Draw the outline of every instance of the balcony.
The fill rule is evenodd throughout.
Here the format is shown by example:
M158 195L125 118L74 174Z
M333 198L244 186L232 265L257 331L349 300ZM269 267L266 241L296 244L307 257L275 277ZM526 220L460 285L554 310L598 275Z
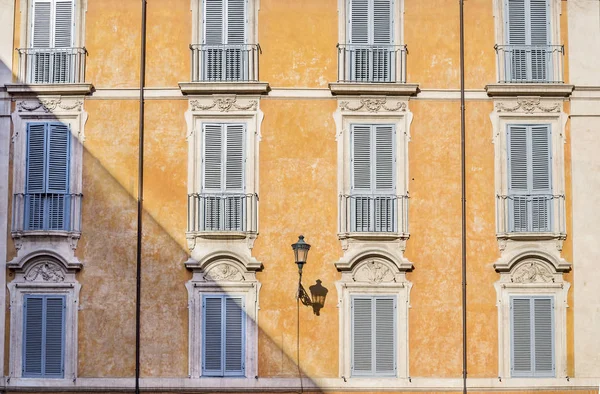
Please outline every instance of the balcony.
M561 97L570 96L574 86L564 84L564 45L495 45L495 49L497 56L498 84L488 85L486 89L489 96L520 96L527 95Z
M330 88L333 94L378 94L401 95L413 95L417 93L417 84L407 84L406 61L407 49L405 45L371 45L337 44L338 60L338 77L337 83L331 83Z
M221 194L195 193L188 195L188 233L213 233L216 235L224 233L251 233L256 234L257 230L257 210L258 198L257 194L226 193Z
M259 54L261 50L259 44L222 45L191 44L190 48L191 52L191 82L183 82L179 84L183 93L188 94L217 93L254 93L259 94L266 93L269 84L259 81Z
M523 195L501 195L497 196L497 233L499 237L506 238L564 238L566 233L565 218L565 195L537 194L531 195L525 194Z
M366 195L355 194L351 195L340 195L339 200L339 232L345 236L357 235L361 234L366 237L391 235L397 237L408 237L408 196L404 195Z
M90 93L92 88L91 84L85 82L85 69L87 52L86 48L71 47L73 48L18 48L19 60L19 66L16 84L7 85L7 92L12 93L38 93L61 94L85 94Z
M42 234L81 233L81 194L39 193L18 193L13 196L13 207L12 230L13 236L26 233Z

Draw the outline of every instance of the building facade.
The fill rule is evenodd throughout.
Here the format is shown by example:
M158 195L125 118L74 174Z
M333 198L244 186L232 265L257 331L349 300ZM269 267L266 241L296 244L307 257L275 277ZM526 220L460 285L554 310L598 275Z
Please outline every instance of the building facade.
M466 347L467 392L599 393L600 351L595 335L600 323L594 234L599 232L596 190L600 190L596 138L600 76L597 68L600 38L600 4L594 0L476 0L465 2L465 196L461 192L461 118L459 4L448 0L153 0L139 1L91 0L0 0L0 259L5 313L0 314L3 390L68 392L133 390L136 361L136 263L140 134L143 130L143 203L141 241L140 385L143 391L180 392L442 392L463 390L463 343ZM301 233L311 246L302 276L303 290L298 301L298 270L291 247ZM466 311L462 305L462 201L466 200ZM463 342L463 311L468 318Z

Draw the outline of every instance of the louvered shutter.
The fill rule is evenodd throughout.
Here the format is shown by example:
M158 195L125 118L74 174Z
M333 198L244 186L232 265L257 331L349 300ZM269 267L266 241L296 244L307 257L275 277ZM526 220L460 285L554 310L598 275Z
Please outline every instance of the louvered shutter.
M553 298L533 298L534 310L534 336L535 340L534 345L535 372L537 376L554 376L555 369L554 364L553 329Z
M544 81L548 80L549 74L549 69L551 65L551 52L545 46L550 44L549 39L550 26L549 25L549 2L546 0L529 0L530 4L530 40L533 47L531 53L531 79L534 81Z
M508 154L509 176L509 212L510 216L509 220L512 231L521 232L526 232L529 228L529 207L527 194L529 193L529 175L527 133L527 127L519 125L510 125L508 129Z
M350 0L350 15L348 19L349 27L349 36L350 48L350 72L351 80L358 81L369 81L369 64L370 52L368 46L370 44L369 23L369 0Z
M68 125L53 123L49 125L48 138L47 188L46 203L48 215L48 228L52 230L64 230L67 220L69 198L68 194L69 186L69 149L70 133Z
M203 315L204 319L203 324L203 374L221 376L223 369L222 346L223 348L222 318L223 314L222 301L222 297L216 296L214 297L208 296L203 297Z
M395 326L395 298L391 298L375 297L375 372L379 375L388 375L395 374L396 369L395 350L395 337L396 333Z
M246 67L248 60L248 53L243 46L246 42L246 0L227 0L227 40L228 48L226 51L226 80L247 80L248 76L245 73Z
M242 303L242 298L225 297L225 349L224 353L225 363L225 375L241 375L244 371L244 315Z
M372 127L367 125L352 125L351 128L352 171L351 198L353 218L352 223L352 231L356 231L361 232L370 231L373 212L371 194L373 192L372 183Z
M394 171L395 160L394 147L394 127L390 125L377 125L373 127L374 131L375 151L372 157L374 157L375 181L375 191L376 195L374 201L375 231L382 232L390 232L395 231L395 211L394 213L395 199L391 195L395 192Z
M58 296L47 296L45 299L46 303L45 324L45 338L44 351L45 355L44 366L44 373L45 377L63 377L64 371L63 367L64 347L64 324L65 298Z
M551 165L550 128L548 125L530 126L531 138L531 169L532 179L531 183L532 225L532 231L540 231L538 232L550 231L552 206Z
M245 128L243 124L230 124L225 125L226 135L226 151L225 174L225 189L228 195L225 199L225 229L229 230L242 231L244 200L243 194L244 188L244 166L245 162L244 151L244 142Z
M204 32L203 43L209 45L204 52L204 59L205 75L207 80L223 80L223 63L224 50L221 46L225 44L223 31L225 26L224 3L227 0L204 0Z
M204 203L204 215L205 221L204 226L206 230L217 230L221 229L221 220L223 209L221 205L222 197L220 194L224 191L223 186L223 133L224 125L220 124L203 124L204 135L203 146L203 192L206 193Z
M392 4L391 0L373 0L373 43L372 70L374 82L390 82L392 73L391 66L393 63L392 59L393 53L389 45L393 43L393 31L392 26L393 17Z
M52 48L52 3L48 0L44 1L40 0L36 0L33 4L32 31L31 38L33 48ZM51 82L51 52L35 51L32 57L30 67L32 67L29 73L32 83L46 83Z
M44 295L40 296L28 295L25 298L24 310L23 377L37 377L60 378L64 376L64 343L65 311L66 305L64 296L56 296Z
M44 222L44 206L43 195L46 190L46 129L47 125L42 123L27 123L27 157L26 180L25 213L25 223L28 229L33 230L43 228Z
M531 303L529 298L511 298L511 315L512 321L511 342L511 371L513 376L526 376L532 373L532 354L531 350L532 346L531 327Z
M358 297L352 297L352 356L352 375L369 374L373 372L373 354L372 309L372 298L368 297L364 298Z
M71 0L66 1L56 0L55 6L54 31L54 48L68 48L73 46L73 4ZM74 78L71 74L73 67L72 63L73 57L67 52L55 51L53 54L53 83L64 83L73 82Z
M43 297L35 296L26 296L24 306L24 325L23 332L24 336L23 343L23 377L31 377L42 376L43 370Z

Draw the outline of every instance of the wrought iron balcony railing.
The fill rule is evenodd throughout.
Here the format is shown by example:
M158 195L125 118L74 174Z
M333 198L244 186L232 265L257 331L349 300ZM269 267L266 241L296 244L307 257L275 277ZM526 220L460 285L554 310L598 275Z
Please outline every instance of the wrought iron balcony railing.
M72 47L74 48L22 48L18 49L19 57L19 64L18 79L20 83L33 84L58 84L81 83L85 82L85 66L87 51L85 48Z
M195 44L190 45L191 53L191 82L254 82L258 81L258 57L261 47L257 44L227 45L216 45Z
M338 56L338 82L395 83L406 83L406 59L407 49L405 45L371 45L337 44Z
M12 232L37 231L50 231L81 232L81 204L82 194L40 193L18 193L13 196L13 211Z
M565 234L566 230L565 223L565 195L539 194L530 195L525 194L521 195L503 195L497 196L497 234L516 233L544 233Z
M225 193L221 194L196 193L188 195L188 232L257 232L257 208L258 198L257 194Z
M495 49L497 53L497 57L500 83L564 83L564 78L563 62L564 54L564 46L560 45L496 45Z
M339 200L339 211L340 213L339 224L340 233L391 233L408 234L408 196L404 195L366 195L354 194L352 195L340 195Z

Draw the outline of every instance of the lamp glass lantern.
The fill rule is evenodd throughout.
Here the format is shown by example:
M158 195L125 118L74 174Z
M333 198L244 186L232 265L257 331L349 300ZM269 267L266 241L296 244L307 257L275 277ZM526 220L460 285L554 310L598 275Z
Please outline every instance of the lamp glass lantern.
M302 269L307 260L307 256L310 249L311 245L304 241L304 236L300 234L298 241L291 245L294 252L295 258L295 263L298 265L299 273L302 274Z

